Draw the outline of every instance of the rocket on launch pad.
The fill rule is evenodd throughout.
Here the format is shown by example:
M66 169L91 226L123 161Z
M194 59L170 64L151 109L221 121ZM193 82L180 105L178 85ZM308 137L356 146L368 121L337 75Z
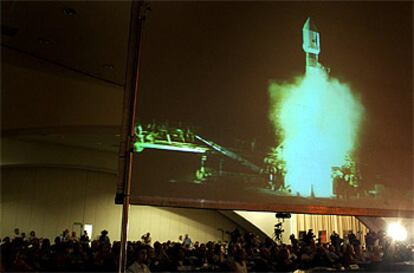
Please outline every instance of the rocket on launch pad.
M313 22L310 17L308 17L303 27L302 31L303 43L302 47L306 54L306 71L307 73L314 69L325 69L318 61L318 56L321 50L320 47L320 35L316 26Z

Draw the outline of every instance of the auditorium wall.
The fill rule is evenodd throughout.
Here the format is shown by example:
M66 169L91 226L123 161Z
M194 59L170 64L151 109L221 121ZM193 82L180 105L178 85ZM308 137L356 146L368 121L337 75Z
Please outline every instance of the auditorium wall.
M333 231L339 234L343 238L347 235L349 231L353 231L360 240L364 243L364 239L367 232L367 227L359 221L356 217L352 216L329 215L291 214L291 218L287 219L276 219L274 213L266 212L236 211L234 212L253 223L268 236L274 238L274 225L277 223L282 223L281 227L284 231L281 238L284 243L290 243L289 235L293 234L298 238L301 232L306 232L310 229L312 229L317 239L319 236L319 232L325 234L325 240L328 240Z
M102 229L108 230L111 239L118 240L120 236L121 212L121 207L114 204L114 196L116 185L116 176L111 173L84 170L73 168L21 167L2 167L1 209L1 222L0 237L11 236L15 227L28 234L32 230L36 231L38 236L43 237L53 238L66 229L78 231L79 227L73 223L93 224L93 237L97 237ZM237 227L234 223L216 211L172 208L163 208L144 206L131 206L130 217L129 240L138 240L145 232L151 232L153 240L177 240L179 235L189 234L192 239L200 241L215 240L223 240L223 234L219 229L230 231Z

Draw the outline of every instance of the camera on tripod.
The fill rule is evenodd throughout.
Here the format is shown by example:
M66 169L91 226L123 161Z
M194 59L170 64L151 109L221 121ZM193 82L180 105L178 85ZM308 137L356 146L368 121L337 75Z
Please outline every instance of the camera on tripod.
M274 230L275 235L279 235L283 233L284 231L284 229L282 227L282 223L277 223L276 225L275 223Z
M274 227L274 237L276 241L280 242L282 241L282 237L284 230L282 226L282 225L284 221L284 219L288 219L291 218L291 214L289 213L276 213L275 216L278 220L279 221ZM283 222L280 222L281 219Z

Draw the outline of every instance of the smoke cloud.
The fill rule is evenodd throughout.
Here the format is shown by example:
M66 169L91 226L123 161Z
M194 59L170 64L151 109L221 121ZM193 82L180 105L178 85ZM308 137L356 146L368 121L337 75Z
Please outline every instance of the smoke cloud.
M290 187L292 195L309 196L313 193L317 197L333 197L332 176L332 167L345 165L346 156L351 156L356 147L358 133L363 113L363 108L359 101L353 94L349 86L331 77L322 69L314 69L313 71L309 71L303 76L298 78L292 83L271 83L269 89L271 104L269 116L275 128L275 133L282 141L282 147L281 158L285 163L286 174L285 179L285 185Z

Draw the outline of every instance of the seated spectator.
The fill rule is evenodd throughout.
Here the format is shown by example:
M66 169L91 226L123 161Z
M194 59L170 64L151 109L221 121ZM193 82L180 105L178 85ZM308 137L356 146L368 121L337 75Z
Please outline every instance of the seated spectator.
M151 257L150 270L154 272L164 272L168 270L170 262L171 262L165 250L163 245L159 242L157 240L154 244L154 246L153 257Z
M65 229L62 233L61 238L61 242L68 242L70 239L70 233L68 229Z
M20 238L21 238L21 236L19 228L15 228L14 231L14 235L13 239Z
M244 249L240 247L238 248L237 248L234 254L234 259L231 263L230 261L230 268L232 272L241 273L247 273L248 271L246 261L246 253Z
M25 233L23 231L21 234L21 238L23 242L27 242L27 238Z
M70 241L74 242L78 242L78 238L76 232L74 231L73 230L70 237Z
M307 240L299 240L296 247L277 243L268 238L263 240L251 233L240 234L227 244L212 241L196 244L191 249L190 244L167 242L163 243L155 242L153 248L141 240L127 243L127 252L129 272L237 272L245 272L249 271L258 272L293 271L297 269L312 269L333 267L339 270L358 268L366 269L370 271L379 271L385 269L392 269L396 262L413 261L412 250L408 245L391 241L387 238L383 238L383 243L373 247L372 251L361 246L350 243L353 239L351 235L349 242L341 245L338 252L333 244L315 244L312 236L308 236ZM9 237L4 237L1 247L1 272L20 271L51 272L116 272L121 247L120 242L115 242L111 245L105 229L97 240L92 241L91 245L75 240L62 241L63 236L57 236L52 246L47 238L40 240L35 237L35 232L30 234L31 240L24 242L20 236L16 236L12 241Z
M31 240L37 239L35 232L36 231L31 231L29 234L29 236L28 241L31 242L33 241Z
M136 250L136 259L127 269L127 273L150 273L149 267L147 265L148 256L147 249L143 248L141 248Z

